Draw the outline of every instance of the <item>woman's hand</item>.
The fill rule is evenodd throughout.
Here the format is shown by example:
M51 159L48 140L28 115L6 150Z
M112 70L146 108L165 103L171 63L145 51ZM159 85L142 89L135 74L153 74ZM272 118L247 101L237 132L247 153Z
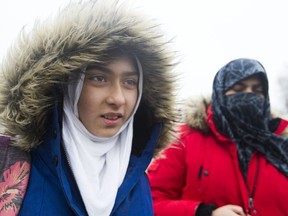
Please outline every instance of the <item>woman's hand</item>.
M243 208L241 206L233 205L226 205L221 207L220 207L216 209L212 212L212 216L246 216L246 214L244 212Z

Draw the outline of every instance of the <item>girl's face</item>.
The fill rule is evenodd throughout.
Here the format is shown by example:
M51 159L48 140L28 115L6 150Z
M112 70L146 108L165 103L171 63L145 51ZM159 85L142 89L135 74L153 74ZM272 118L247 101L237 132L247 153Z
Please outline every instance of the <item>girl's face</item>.
M87 67L83 86L78 103L78 111L80 120L89 132L98 137L110 137L116 134L124 123L126 122L132 113L137 101L138 93L138 71L130 57L123 56L116 59L104 66L93 66Z

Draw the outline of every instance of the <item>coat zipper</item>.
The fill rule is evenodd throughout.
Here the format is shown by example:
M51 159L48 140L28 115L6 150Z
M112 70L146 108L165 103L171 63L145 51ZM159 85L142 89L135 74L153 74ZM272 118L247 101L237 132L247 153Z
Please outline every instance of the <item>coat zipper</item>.
M246 213L251 215L253 214L257 214L257 212L255 208L254 207L254 199L256 187L258 181L259 173L259 166L260 166L259 162L259 158L256 154L257 159L256 157L256 171L254 179L252 186L252 188L251 193L249 188L248 186L248 182L246 178L246 185L248 193L248 210L247 208Z

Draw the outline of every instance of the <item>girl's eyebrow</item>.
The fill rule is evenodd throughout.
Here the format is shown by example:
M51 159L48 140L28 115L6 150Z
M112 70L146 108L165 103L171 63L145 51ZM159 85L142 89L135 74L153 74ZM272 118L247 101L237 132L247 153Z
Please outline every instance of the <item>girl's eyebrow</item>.
M138 72L136 71L130 71L132 72L128 71L123 73L125 74L123 75L128 76L138 76Z
M104 66L96 65L92 65L88 66L86 70L90 69L94 69L99 70L103 72L112 74L113 72L112 70ZM123 75L128 76L138 76L138 72L136 71L128 71L123 73L125 74Z
M113 72L108 68L104 67L106 66L94 65L89 65L86 69L86 70L93 69L99 70L104 72L111 73Z

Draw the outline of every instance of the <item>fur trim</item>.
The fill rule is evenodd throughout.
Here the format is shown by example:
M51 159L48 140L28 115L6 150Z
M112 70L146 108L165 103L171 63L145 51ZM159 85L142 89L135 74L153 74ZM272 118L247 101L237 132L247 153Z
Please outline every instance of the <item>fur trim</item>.
M128 50L136 55L142 64L144 76L143 103L152 110L152 119L156 122L164 122L164 127L156 152L157 153L169 143L173 134L172 123L176 121L176 115L174 109L174 98L175 76L172 72L175 64L174 52L168 49L169 42L164 38L158 24L152 20L148 19L137 10L117 1L103 0L105 1L92 1L75 3L71 2L53 19L36 23L31 31L27 33L23 31L18 40L3 63L1 70L0 107L1 118L6 134L15 138L13 145L29 151L41 143L41 138L45 132L45 126L47 115L56 102L60 100L62 85L66 83L69 76L86 64L98 62L106 62L109 58L108 51L117 48Z
M189 99L185 101L183 108L183 113L184 113L183 117L183 121L187 124L192 128L203 131L205 133L209 131L209 128L206 122L207 113L206 113L208 105L210 104L211 100L209 97L196 97L198 98Z

